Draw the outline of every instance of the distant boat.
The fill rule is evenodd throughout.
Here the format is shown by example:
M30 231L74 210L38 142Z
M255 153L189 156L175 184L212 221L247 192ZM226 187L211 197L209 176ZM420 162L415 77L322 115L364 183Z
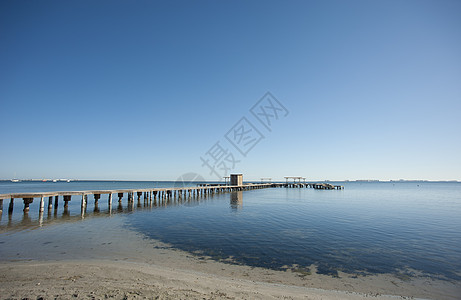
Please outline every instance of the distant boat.
M69 180L68 178L67 182L71 182L70 178Z
M57 182L56 178L55 180L54 178L53 182Z
M16 182L14 183L19 182L21 181L18 179L11 179L11 182Z

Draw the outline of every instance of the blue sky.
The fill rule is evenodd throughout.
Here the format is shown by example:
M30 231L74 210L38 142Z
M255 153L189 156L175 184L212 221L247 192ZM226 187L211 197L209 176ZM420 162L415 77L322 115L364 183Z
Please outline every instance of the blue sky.
M281 180L285 176L304 176L310 179L401 179L461 180L461 2L455 1L49 1L0 1L0 178L42 178L174 180L185 173L194 172L212 181L225 172L242 172L247 180L268 177ZM263 137L244 156L224 137L243 116ZM268 91L287 109L288 114L272 115L270 131L249 111ZM208 160L211 167L203 166L201 158ZM215 152L217 142L221 152Z

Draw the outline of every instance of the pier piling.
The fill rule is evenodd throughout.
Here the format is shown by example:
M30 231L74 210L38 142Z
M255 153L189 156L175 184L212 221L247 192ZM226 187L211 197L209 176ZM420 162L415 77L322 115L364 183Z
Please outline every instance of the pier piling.
M40 205L39 212L43 212L44 210L44 197L42 196L40 201Z
M8 213L11 214L13 213L14 203L14 198L10 198L9 208L8 209Z
M31 202L32 203L33 202L33 198L23 198L24 206L23 212L24 211L26 214L29 210L29 206Z
M64 195L63 200L64 198L64 208L68 208L68 202L71 201L71 196L69 195Z
M82 194L81 205L81 206L83 210L86 205L86 195L84 194Z
M94 196L94 200L95 202L94 204L95 208L95 212L98 206L98 202L100 198L100 194L95 194L92 196Z

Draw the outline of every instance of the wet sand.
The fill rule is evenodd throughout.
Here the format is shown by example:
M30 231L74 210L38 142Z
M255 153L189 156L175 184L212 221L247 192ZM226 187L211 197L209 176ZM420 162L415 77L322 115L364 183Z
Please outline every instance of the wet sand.
M145 239L140 235L127 230L118 232L122 237L118 240L114 240L109 237L99 236L95 245L75 250L75 254L60 260L59 250L48 249L48 255L42 259L24 260L28 253L36 251L32 245L25 243L16 260L11 259L0 261L0 299L37 299L41 297L45 299L101 299L105 298L126 299L362 299L366 298L381 299L393 299L407 297L431 299L460 299L461 287L459 283L432 279L423 276L414 278L396 277L392 275L354 276L342 273L337 277L316 274L314 265L309 271L292 268L285 271L278 271L213 261L209 258L191 254L173 249L162 243Z

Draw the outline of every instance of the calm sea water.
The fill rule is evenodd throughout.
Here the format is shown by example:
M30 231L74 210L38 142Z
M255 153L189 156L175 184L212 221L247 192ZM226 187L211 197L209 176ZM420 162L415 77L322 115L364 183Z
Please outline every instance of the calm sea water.
M141 202L129 207L125 199L119 207L116 200L110 213L105 199L101 199L97 208L90 202L84 220L80 214L80 198L72 198L68 211L63 211L62 202L56 211L45 212L41 217L38 213L38 199L34 200L29 215L23 215L21 201L15 202L14 213L9 217L7 213L8 200L3 205L4 210L0 222L0 259L40 259L47 258L40 251L41 244L37 243L37 251L22 257L15 248L21 247L18 241L43 235L71 255L73 245L71 240L64 238L73 235L82 236L82 228L92 228L86 237L101 235L116 237L117 232L106 229L115 224L189 252L235 263L277 269L295 266L299 268L316 265L320 273L335 275L340 271L356 274L390 273L423 274L442 279L461 280L461 183L400 182L370 183L346 182L344 190L325 191L309 189L266 189L216 195L208 198L190 199L166 205L151 205ZM56 183L24 182L20 183L0 182L0 193L38 191L168 187L173 186L174 182L84 182Z

